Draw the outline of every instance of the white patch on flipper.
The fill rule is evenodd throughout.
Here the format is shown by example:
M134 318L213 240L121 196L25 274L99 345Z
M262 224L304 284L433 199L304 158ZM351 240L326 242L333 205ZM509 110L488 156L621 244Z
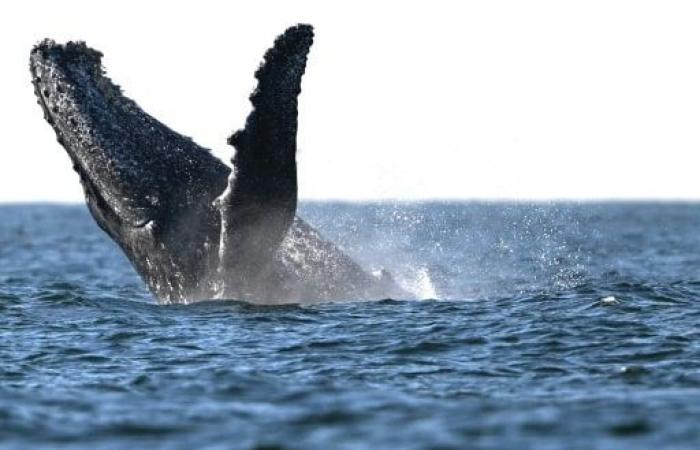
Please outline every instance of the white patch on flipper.
M228 226L225 206L229 200L233 193L233 187L236 175L236 170L232 169L228 177L228 181L225 189L213 202L213 206L219 211L220 219L220 233L218 254L219 260L219 264L217 270L216 279L213 283L215 293L214 298L219 299L223 298L226 287L223 274L224 270L223 263L225 255L225 234Z

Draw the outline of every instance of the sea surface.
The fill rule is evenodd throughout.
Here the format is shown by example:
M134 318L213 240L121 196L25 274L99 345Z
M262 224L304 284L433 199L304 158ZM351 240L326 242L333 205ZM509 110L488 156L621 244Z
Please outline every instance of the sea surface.
M595 204L424 203L374 204L303 203L300 214L370 270L387 269L413 294L412 298L336 304L267 306L224 300L177 306L157 306L119 249L97 228L83 205L0 205L0 448L93 449L561 449L700 449L700 204L607 203Z

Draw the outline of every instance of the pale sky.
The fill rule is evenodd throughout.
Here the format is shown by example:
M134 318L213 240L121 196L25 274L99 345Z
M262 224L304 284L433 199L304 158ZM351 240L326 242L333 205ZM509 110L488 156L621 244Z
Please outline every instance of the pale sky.
M250 108L247 98L254 85L254 72L265 51L285 28L299 22L311 23L317 32L302 86L298 136L300 197L310 199L414 199L437 198L500 199L700 198L700 3L689 1L528 1L420 2L196 1L37 1L3 2L0 8L0 116L2 143L0 154L0 201L83 201L78 178L35 101L28 71L29 50L39 39L83 40L106 55L103 60L109 76L148 113L228 160L233 152L225 143L227 135L242 126Z

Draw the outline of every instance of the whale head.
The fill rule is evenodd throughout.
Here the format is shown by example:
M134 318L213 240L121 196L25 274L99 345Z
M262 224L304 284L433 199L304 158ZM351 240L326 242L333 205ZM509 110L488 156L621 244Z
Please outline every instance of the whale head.
M122 248L159 297L167 300L189 295L205 296L209 295L205 273L210 272L216 260L220 220L211 203L226 187L229 168L190 139L175 132L144 112L105 76L101 63L102 54L81 43L58 44L46 39L31 51L30 68L38 102L80 177L89 209L97 222Z

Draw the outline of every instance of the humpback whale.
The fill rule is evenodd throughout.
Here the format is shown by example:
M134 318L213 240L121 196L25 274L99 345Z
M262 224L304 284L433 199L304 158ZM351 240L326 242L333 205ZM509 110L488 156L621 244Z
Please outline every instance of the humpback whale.
M313 35L312 26L300 24L286 30L266 53L255 75L258 85L250 97L252 109L243 128L231 135L227 142L235 148L231 168L189 138L168 128L143 110L106 76L101 63L102 54L81 42L58 43L47 39L34 46L30 55L30 71L38 102L80 178L88 209L100 228L119 245L159 303L183 303L220 297L255 302L297 302L374 299L407 295L385 271L380 277L371 274L297 215L297 170L296 165L297 101Z

